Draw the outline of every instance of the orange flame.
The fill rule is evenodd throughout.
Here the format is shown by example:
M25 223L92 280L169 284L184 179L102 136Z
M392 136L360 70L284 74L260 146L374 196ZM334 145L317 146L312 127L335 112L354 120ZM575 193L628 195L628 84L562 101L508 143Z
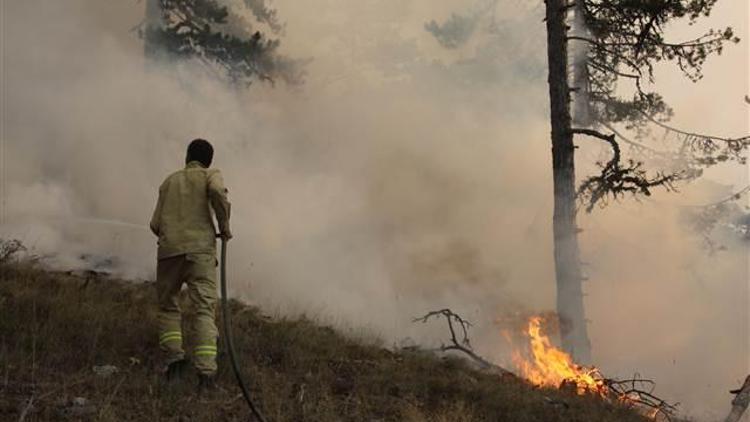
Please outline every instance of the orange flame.
M583 394L592 393L604 396L607 388L598 369L594 367L588 368L575 364L571 356L552 345L548 336L542 333L542 317L534 316L529 320L527 332L530 342L531 355L529 359L524 358L520 352L516 351L513 355L513 360L521 374L534 385L558 388L566 386L575 387L577 394Z

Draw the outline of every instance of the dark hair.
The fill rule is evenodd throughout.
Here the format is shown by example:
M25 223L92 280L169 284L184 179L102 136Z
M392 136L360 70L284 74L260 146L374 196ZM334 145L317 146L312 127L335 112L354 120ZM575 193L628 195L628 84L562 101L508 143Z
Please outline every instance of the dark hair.
M195 139L188 146L186 158L186 164L192 161L197 161L204 165L206 168L210 167L213 156L213 147L209 142L203 139Z

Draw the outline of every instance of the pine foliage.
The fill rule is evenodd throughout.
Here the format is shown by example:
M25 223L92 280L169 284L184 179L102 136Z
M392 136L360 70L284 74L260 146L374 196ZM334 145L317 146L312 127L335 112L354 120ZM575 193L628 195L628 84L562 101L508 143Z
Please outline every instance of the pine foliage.
M249 84L257 80L267 81L272 83L279 79L291 84L302 82L302 74L300 62L281 56L278 51L280 40L266 37L261 31L244 31L252 35L244 36L231 29L228 23L234 12L216 0L160 0L162 15L162 25L146 27L144 35L149 42L156 46L159 57L174 60L196 58L220 73L234 83ZM279 21L275 10L268 7L261 0L246 0L245 4L260 23L266 24L274 34L279 34L283 28Z

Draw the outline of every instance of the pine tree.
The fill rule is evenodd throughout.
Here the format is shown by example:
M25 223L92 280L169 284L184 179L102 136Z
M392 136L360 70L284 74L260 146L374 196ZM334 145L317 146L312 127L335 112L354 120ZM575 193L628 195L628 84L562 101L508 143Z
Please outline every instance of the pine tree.
M286 58L278 53L279 40L267 38L261 31L252 31L246 22L241 28L231 22L238 19L230 8L215 0L148 0L142 35L145 40L145 54L150 60L165 61L196 59L214 69L234 83L249 84L257 80L273 82L280 79L288 83L297 83L302 81L301 62ZM276 11L268 7L263 0L245 0L244 4L254 15L258 23L266 24L276 36L284 28L278 21Z
M577 235L576 202L582 203L589 212L596 206L628 193L650 195L653 188L660 186L670 190L677 181L692 179L701 175L703 167L731 160L744 163L742 153L750 143L750 137L732 139L681 131L670 127L667 122L673 113L658 93L646 91L643 85L654 83L654 67L660 60L676 63L681 72L695 82L701 78L702 65L710 55L720 53L726 42L738 42L731 29L714 30L686 42L672 43L665 40L664 29L667 23L682 19L692 22L709 14L717 0L573 0L572 4L564 0L547 0L546 5L555 210L553 220L558 309L563 347L581 362L589 362L591 354L584 310L582 282ZM665 154L630 139L614 129L614 124L623 124L640 138L648 135L650 125L657 125L683 138L677 157L684 166L649 174L640 161L623 159L622 142L627 143L642 153ZM576 188L574 135L583 135L605 142L612 151L612 158L601 166L600 174L588 177ZM581 43L576 52L573 79L569 75L568 56L569 40ZM617 97L618 83L630 81L635 89L632 98ZM576 92L577 127L573 127L570 109L570 92ZM576 10L575 31L569 35L568 16L571 9Z

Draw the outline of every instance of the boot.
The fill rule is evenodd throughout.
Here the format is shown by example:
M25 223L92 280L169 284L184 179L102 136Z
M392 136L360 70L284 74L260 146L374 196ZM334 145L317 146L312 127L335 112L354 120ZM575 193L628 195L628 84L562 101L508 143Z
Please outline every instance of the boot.
M184 377L186 371L188 367L188 362L184 359L180 359L182 360L175 361L169 364L165 375L167 381L171 383L181 381Z
M218 386L216 382L216 376L212 375L198 374L198 392L201 394L211 393L218 390Z

